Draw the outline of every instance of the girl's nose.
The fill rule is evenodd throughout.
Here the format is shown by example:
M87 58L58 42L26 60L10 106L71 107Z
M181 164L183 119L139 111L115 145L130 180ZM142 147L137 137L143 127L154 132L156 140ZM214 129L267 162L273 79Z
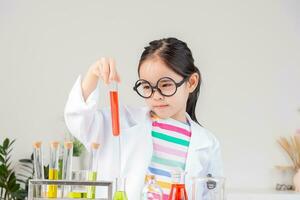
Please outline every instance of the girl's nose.
M160 100L164 98L164 95L163 97L157 89L154 89L152 96L154 100Z

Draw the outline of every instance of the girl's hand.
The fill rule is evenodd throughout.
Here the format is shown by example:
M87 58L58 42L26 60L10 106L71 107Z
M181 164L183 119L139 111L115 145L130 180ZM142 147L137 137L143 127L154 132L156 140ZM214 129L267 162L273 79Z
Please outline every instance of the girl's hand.
M120 78L117 72L114 59L110 58L101 58L93 64L90 67L88 71L81 84L83 96L83 97L85 101L88 97L95 89L100 78L103 80L105 84L109 84L110 82L115 81L120 82Z
M120 82L120 78L116 69L115 59L111 58L102 57L102 58L98 60L93 64L91 66L89 70L89 72L98 77L98 79L102 79L103 80L105 84L109 84L110 82L115 81Z

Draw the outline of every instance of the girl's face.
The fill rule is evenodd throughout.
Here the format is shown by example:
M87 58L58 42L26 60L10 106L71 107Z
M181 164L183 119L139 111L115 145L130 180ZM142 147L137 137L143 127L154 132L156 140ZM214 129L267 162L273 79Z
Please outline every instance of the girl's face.
M186 113L186 103L190 92L191 92L196 88L188 81L183 83L180 87L177 88L177 92L171 97L166 97L161 95L156 89L150 98L146 99L146 102L150 109L161 118L172 118L181 121L186 122L185 111ZM173 79L177 83L183 80L183 77L175 72L171 69L162 61L158 57L154 57L146 60L141 64L139 74L141 79L147 80L152 86L155 86L158 80L163 77L169 77Z

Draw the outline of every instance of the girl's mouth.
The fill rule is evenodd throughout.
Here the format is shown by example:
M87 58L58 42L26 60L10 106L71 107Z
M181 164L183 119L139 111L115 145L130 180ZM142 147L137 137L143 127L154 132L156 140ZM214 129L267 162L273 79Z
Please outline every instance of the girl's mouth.
M169 105L158 105L156 106L152 106L155 108L165 108Z

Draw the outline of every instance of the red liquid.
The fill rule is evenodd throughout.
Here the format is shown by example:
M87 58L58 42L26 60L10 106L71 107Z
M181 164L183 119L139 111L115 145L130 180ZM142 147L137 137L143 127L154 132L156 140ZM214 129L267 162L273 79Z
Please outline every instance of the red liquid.
M172 184L171 191L169 196L169 200L188 200L187 193L186 194L185 184Z
M110 101L111 109L112 123L112 127L113 135L115 136L119 136L120 134L120 133L119 116L118 93L117 91L110 91Z

